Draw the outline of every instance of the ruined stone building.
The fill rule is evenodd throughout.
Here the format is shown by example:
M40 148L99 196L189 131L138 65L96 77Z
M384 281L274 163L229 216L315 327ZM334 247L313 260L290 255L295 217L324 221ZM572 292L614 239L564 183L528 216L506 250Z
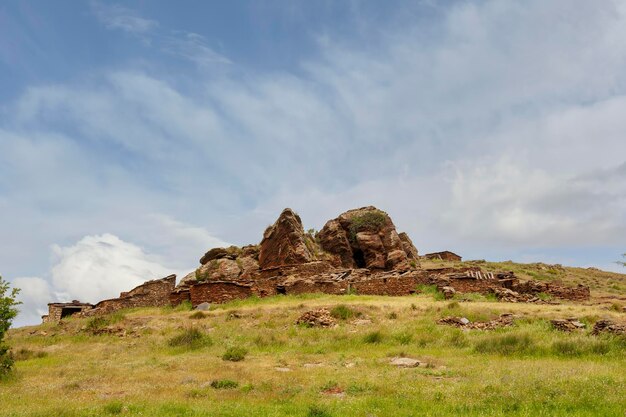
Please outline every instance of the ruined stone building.
M460 262L462 259L462 257L450 251L444 251L440 252L431 253L424 255L424 258L429 259L435 260L450 261Z
M317 292L332 294L359 294L401 296L415 294L421 285L434 285L448 295L457 292L493 293L507 300L531 300L533 294L546 293L558 298L581 300L589 298L588 287L567 288L555 284L532 281L522 282L511 272L489 273L481 271L480 267L461 265L452 268L424 269L420 267L418 252L407 233L398 233L389 215L373 206L348 211L327 222L317 234L305 232L300 217L291 209L284 209L274 224L265 230L260 244L240 247L214 248L204 254L197 269L183 278L177 287L175 275L145 283L117 298L101 301L95 305L76 302L49 304L49 316L44 316L44 321L56 321L70 315L88 316L106 314L125 308L173 305L189 302L194 306L204 303L221 303L253 296L263 297L281 294L299 294ZM438 259L461 261L459 255L447 251L437 253ZM529 296L516 298L520 292Z

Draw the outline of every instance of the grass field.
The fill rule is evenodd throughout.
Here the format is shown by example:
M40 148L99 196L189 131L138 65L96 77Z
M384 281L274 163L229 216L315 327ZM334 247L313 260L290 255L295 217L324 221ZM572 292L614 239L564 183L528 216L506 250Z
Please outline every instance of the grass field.
M477 295L472 302L436 301L431 293L407 297L333 296L319 294L298 297L282 296L233 302L202 314L183 309L141 309L120 312L103 320L70 319L59 325L49 324L12 330L7 338L18 359L14 376L0 384L0 415L9 416L375 416L625 416L626 406L626 339L612 335L592 336L589 329L601 316L624 321L626 314L598 305L563 304L559 305L509 304L494 302ZM489 331L466 331L436 324L436 319L447 316L464 316L472 320L489 320L509 311L520 316L513 327ZM335 308L338 324L335 328L309 328L293 324L302 312L319 307ZM576 316L588 325L586 330L575 335L552 330L548 319ZM402 370L389 364L391 356L406 356L426 362L427 366ZM114 334L95 334L111 328Z

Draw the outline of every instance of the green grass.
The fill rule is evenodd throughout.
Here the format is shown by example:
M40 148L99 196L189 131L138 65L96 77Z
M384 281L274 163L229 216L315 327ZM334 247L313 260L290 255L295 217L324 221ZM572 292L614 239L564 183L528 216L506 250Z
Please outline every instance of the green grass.
M553 330L548 319L575 316L589 324L606 315L617 320L624 314L597 306L513 304L477 300L469 302L433 300L432 293L406 297L344 296L319 295L298 297L284 296L222 304L189 327L189 312L160 309L139 309L126 312L117 324L129 331L126 336L105 334L95 337L81 330L90 319L73 319L61 325L48 324L36 327L11 330L6 338L15 353L25 351L23 360L16 361L14 376L0 385L0 401L3 417L60 416L200 416L422 416L622 416L626 403L623 394L626 383L626 339L607 335L592 336L589 329L570 334ZM359 312L372 323L358 324L341 318L335 328L303 328L294 324L303 311L323 307L332 310L339 305L341 311ZM465 330L436 324L437 319L451 315L468 317L471 321L492 319L507 311L521 316L514 326L493 331ZM425 361L429 366L402 370L389 364L390 357L405 356ZM222 360L222 356L232 347L244 350L245 361ZM341 398L323 391L335 387L344 391ZM210 337L211 343L192 348L194 341ZM241 316L235 320L225 320L234 310ZM176 346L168 345L173 338L187 341Z
M202 347L209 346L213 343L210 338L195 327L191 327L186 329L169 339L167 344L171 347L178 347L188 349L198 349Z
M222 356L223 361L227 361L236 362L243 361L248 351L247 349L239 346L234 346L227 349Z

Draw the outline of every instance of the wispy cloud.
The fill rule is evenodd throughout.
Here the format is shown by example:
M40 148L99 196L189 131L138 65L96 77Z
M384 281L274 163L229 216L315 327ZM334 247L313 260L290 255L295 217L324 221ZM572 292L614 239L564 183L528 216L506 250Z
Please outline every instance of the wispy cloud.
M375 27L381 38L376 46L326 37L315 57L303 62L297 73L243 68L216 77L211 70L184 73L180 80L167 71L127 69L105 72L82 81L30 88L15 102L0 131L0 205L2 230L15 239L0 243L0 261L32 266L33 253L44 253L50 242L58 242L71 259L89 259L82 250L101 250L101 244L79 243L84 236L101 237L108 233L160 259L156 264L176 270L192 269L209 245L255 243L264 229L285 205L298 210L307 226L317 228L343 210L372 203L388 211L421 250L453 248L470 257L514 256L583 246L614 248L601 262L604 266L624 251L626 231L626 191L624 187L626 86L626 10L614 2L558 1L550 3L538 0L515 4L493 1L454 3L426 34L421 26ZM150 38L153 50L185 58L203 67L228 63L200 35L171 31L158 25L141 34ZM33 237L31 224L46 224ZM45 276L30 270L15 276ZM594 264L597 258L581 258L580 263ZM54 283L56 290L73 293Z
M149 19L139 16L137 12L117 4L107 4L93 1L91 4L94 13L103 24L109 29L122 31L133 34L145 34L157 28L159 25L157 21Z
M205 67L218 64L232 64L228 58L214 50L209 44L205 37L196 33L178 30L165 29L155 20L142 17L135 11L116 4L109 5L97 2L92 2L92 9L97 18L110 30L120 30L138 37L144 46L156 48L165 53L190 61L201 67Z
M163 51L186 59L195 63L200 66L208 66L214 64L233 64L230 60L224 56L214 51L208 44L207 39L197 33L183 32L177 31L164 38L161 46Z

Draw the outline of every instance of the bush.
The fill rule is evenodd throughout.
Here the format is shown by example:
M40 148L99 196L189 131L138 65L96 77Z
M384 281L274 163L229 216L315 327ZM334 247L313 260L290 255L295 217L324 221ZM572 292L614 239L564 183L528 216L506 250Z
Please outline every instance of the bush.
M18 312L16 306L22 303L15 300L20 289L14 288L9 292L9 284L3 280L0 275L0 378L1 378L9 374L12 369L14 362L8 348L3 343L5 333L7 332Z
M347 306L342 304L336 306L331 309L330 313L332 317L337 319L346 320L350 318L358 315L359 314Z
M375 332L371 332L366 335L365 336L363 340L365 343L372 344L376 344L381 343L383 339L383 334L379 331L373 331Z
M381 227L385 224L387 217L384 212L378 211L371 211L352 217L349 232L350 230L350 240L355 241L357 233L364 231L370 231L375 232L379 231Z
M398 314L396 312L392 312L387 315L387 319L394 320L398 318Z
M179 334L173 337L168 341L168 345L172 347L182 347L190 349L195 349L212 344L211 339L206 335L199 331L198 329L192 327L187 329L186 329Z
M222 380L213 380L210 384L211 387L215 389L233 389L238 387L239 386L238 382L231 380L226 379Z
M240 347L229 347L226 351L222 356L223 361L229 361L236 362L244 360L245 357L248 352L247 349Z

